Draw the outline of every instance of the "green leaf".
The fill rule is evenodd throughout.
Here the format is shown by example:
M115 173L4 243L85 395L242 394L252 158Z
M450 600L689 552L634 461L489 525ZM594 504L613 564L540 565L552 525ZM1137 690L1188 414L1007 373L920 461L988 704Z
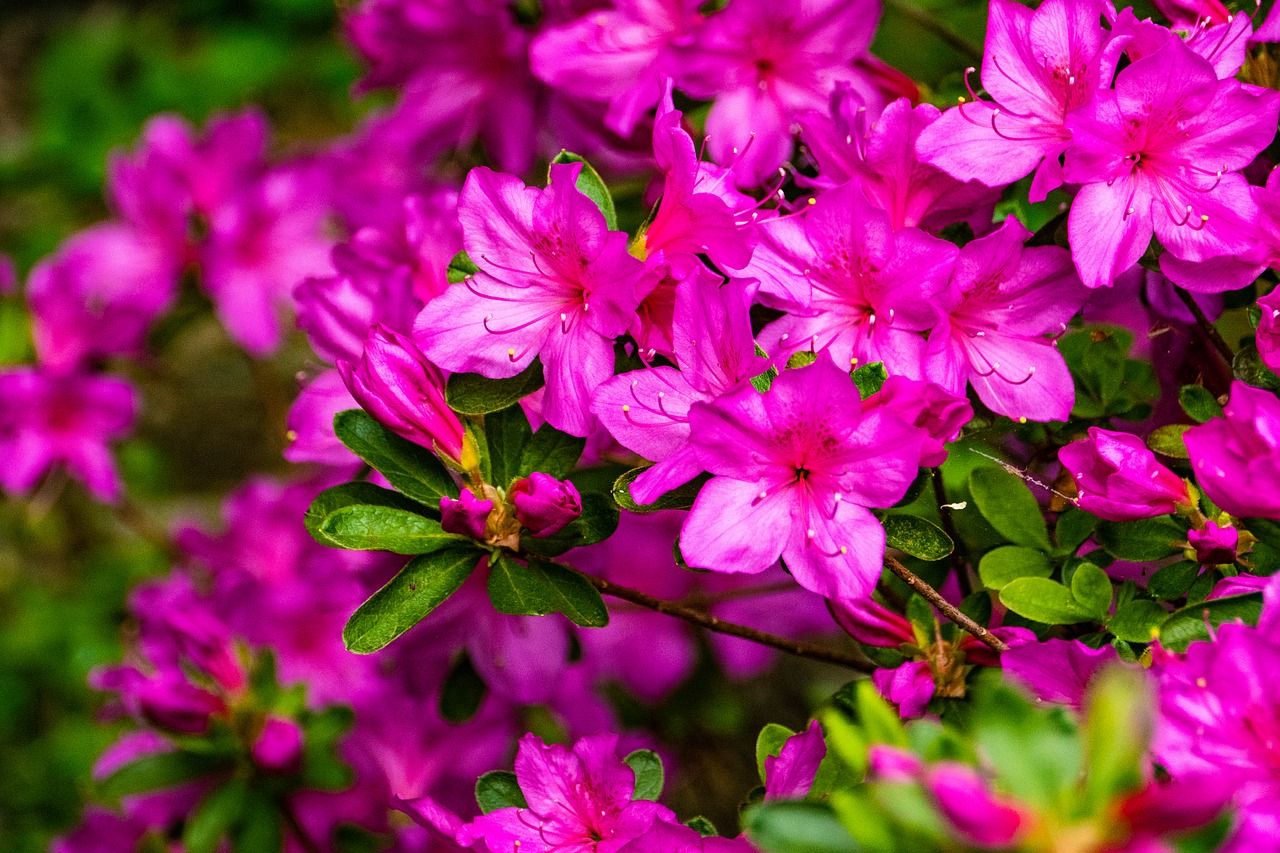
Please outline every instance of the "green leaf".
M243 779L232 779L213 791L201 801L184 826L182 839L184 850L188 853L214 853L223 838L241 817L248 800L248 787Z
M1073 507L1068 507L1059 515L1055 525L1054 533L1060 549L1073 554L1093 533L1098 521L1097 517Z
M1187 539L1187 531L1167 517L1126 522L1100 521L1096 533L1097 541L1107 553L1119 559L1132 562L1149 562L1162 559L1181 550Z
M479 267L473 262L465 251L459 251L451 260L446 270L447 280L450 284L457 284L479 272Z
M797 733L792 730L775 722L764 725L757 738L756 749L756 760L759 777L762 784L766 782L766 757L777 757L788 739Z
M715 837L719 835L718 830L714 824L709 819L702 815L698 815L684 822L686 826L696 831L703 837Z
M177 786L210 774L229 765L231 757L180 751L147 754L120 767L110 774L99 786L99 793L105 799L115 799Z
M1112 604L1113 590L1111 580L1103 570L1094 564L1086 562L1080 565L1071 577L1071 591L1077 602L1098 621L1106 619Z
M1189 605L1169 615L1160 627L1159 639L1163 647L1176 652L1183 652L1191 642L1210 639L1206 623L1216 627L1226 622L1241 620L1250 625L1256 624L1262 609L1262 593L1252 593L1245 595L1220 598Z
M1186 385L1179 390L1179 402L1184 412L1198 423L1204 423L1223 415L1223 409L1213 394L1201 385Z
M448 722L460 724L469 720L477 713L487 690L487 686L475 669L469 656L465 652L453 666L446 676L442 687L439 706L441 715Z
M343 640L347 649L358 654L367 654L380 650L428 615L458 589L475 568L483 553L473 546L448 548L410 560L400 572L359 607L347 622L343 632Z
M788 359L786 365L786 369L795 369L805 367L815 362L817 358L817 353L807 350L801 350L792 354Z
M321 531L324 521L333 513L343 508L358 506L391 508L424 515L430 512L428 508L396 492L365 482L351 482L332 487L323 491L313 500L304 517L304 526L313 538L328 547L341 547L336 543L329 541Z
M1147 446L1154 452L1167 457L1177 459L1188 459L1189 455L1184 439L1185 433L1193 426L1185 424L1170 424L1159 427L1151 432L1147 439Z
M654 752L642 749L631 753L623 760L632 769L635 776L635 787L632 800L658 801L664 786L664 771L662 759Z
M395 488L405 495L433 509L438 508L443 496L457 497L459 489L443 465L433 452L390 432L362 410L348 410L336 414L334 421L335 433L342 443L368 464L382 473Z
M326 791L341 791L353 785L354 775L338 756L336 750L337 744L354 723L354 714L351 709L343 706L332 706L304 720L302 786L311 789Z
M445 390L445 398L450 408L461 414L477 416L496 412L507 408L542 387L544 383L541 361L535 358L529 366L514 377L502 379L491 379L477 374L455 373L448 380Z
M662 495L651 504L638 504L631 495L631 487L637 477L649 469L647 466L630 470L621 475L614 483L611 493L618 506L629 511L643 514L672 509L690 509L702 487L710 478L710 474L702 474L689 482Z
M280 814L275 805L269 798L261 796L252 796L249 801L243 819L233 832L232 847L234 853L273 853L284 849Z
M910 515L885 515L881 520L885 530L887 545L922 560L929 561L940 560L950 555L954 549L954 544L950 538L941 528L922 518Z
M1152 733L1155 701L1149 679L1139 671L1127 667L1113 666L1103 670L1090 687L1086 704L1088 709L1084 730L1085 754L1085 795L1098 811L1143 785L1147 766L1146 756Z
M753 377L749 380L753 387L760 393L766 393L770 389L773 382L779 374L777 368L770 366L766 371ZM764 358L768 358L768 354L757 343L755 346L755 354L760 357Z
M547 474L558 479L566 479L576 465L585 447L586 439L571 436L547 424L543 424L526 444L521 454L516 476L527 476L535 471Z
M608 624L608 612L599 593L584 576L556 563L534 559L525 565L505 556L501 559L491 560L488 591L491 602L498 612L513 615L546 615L556 612L562 613L576 624L585 627L603 627Z
M1023 577L1011 581L999 591L1000 601L1009 609L1026 618L1049 625L1078 623L1094 620L1092 612L1081 606L1067 587L1050 579L1035 577Z
M551 165L581 163L583 167L576 181L577 188L593 202L601 211L610 230L618 230L618 223L615 205L607 186L595 169L582 157L563 149L551 162Z
M529 422L520 406L514 405L503 410L485 415L484 426L491 482L500 487L505 488L523 473L521 469L523 456L533 436Z
M971 472L969 480L970 492L980 512L997 532L1012 543L1046 551L1050 550L1047 528L1039 505L1023 481L1015 475L999 468L981 467Z
M1157 603L1147 599L1135 599L1118 608L1116 613L1107 623L1107 628L1119 639L1134 643L1150 643L1154 634L1168 617L1168 612Z
M859 367L851 372L851 376L861 396L864 400L880 390L888 378L887 370L882 362L874 362Z
M601 494L590 492L582 495L582 514L563 529L549 537L537 538L525 535L521 539L521 546L525 551L542 556L556 556L574 548L595 544L609 538L616 531L619 521L619 509L611 498Z
M743 816L743 828L750 841L764 853L858 853L862 849L832 812L828 805L802 801L777 801L752 807Z
M357 505L340 508L330 513L323 521L318 530L321 541L334 547L364 551L385 551L406 555L428 554L456 543L464 543L470 541L465 537L443 531L439 522L413 512L382 506Z
M477 781L475 790L476 800L483 814L488 814L499 809L514 807L527 809L528 805L514 773L507 771L492 771L481 776Z
M990 551L981 558L978 569L980 578L985 586L990 589L999 590L1019 578L1030 577L1049 578L1054 571L1047 556L1041 551L1019 546L1003 546Z
M1148 591L1157 598L1168 601L1176 600L1185 596L1199 574L1200 566L1195 562L1184 560L1157 570L1148 580Z
M1252 386L1273 391L1280 390L1280 378L1263 363L1256 346L1251 345L1243 348L1236 354L1232 365L1233 373L1237 379Z

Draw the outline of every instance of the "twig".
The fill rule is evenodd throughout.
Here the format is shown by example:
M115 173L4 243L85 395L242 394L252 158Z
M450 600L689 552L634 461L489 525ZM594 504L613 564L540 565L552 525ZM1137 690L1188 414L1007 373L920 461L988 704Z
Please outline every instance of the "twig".
M1204 312L1191 294L1181 288L1175 288L1176 293L1192 314L1200 328L1205 333L1224 360L1229 368L1233 365L1235 353L1213 324L1207 317Z
M971 59L978 62L982 61L982 50L967 39L954 31L927 11L916 6L907 0L886 0L885 5L912 21L920 27L933 33L956 50Z
M952 563L955 569L962 594L967 597L972 591L972 586L968 571L967 556L964 552L964 547L957 533L945 489L941 467L932 468L931 476L934 492L944 532L949 536L953 543Z
M927 600L950 620L996 651L1004 651L1009 648L1007 644L949 603L932 587L904 566L894 556L886 554L885 563L888 568Z
M876 667L869 659L825 646L794 641L742 625L722 620L702 610L693 608L679 602L658 599L637 590L615 584L607 580L567 567L586 578L599 592L691 623L707 629L771 647L793 655L821 661L864 673L873 672Z

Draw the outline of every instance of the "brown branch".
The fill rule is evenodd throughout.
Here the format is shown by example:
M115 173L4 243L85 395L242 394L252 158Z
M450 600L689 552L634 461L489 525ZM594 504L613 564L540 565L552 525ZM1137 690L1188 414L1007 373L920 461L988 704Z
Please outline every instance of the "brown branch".
M1194 298L1192 294L1175 286L1175 291L1179 297L1194 317L1198 325L1212 343L1229 368L1233 365L1235 354L1233 350L1206 315Z
M888 568L927 600L950 620L996 651L1004 651L1009 648L1007 644L949 603L932 587L904 566L892 555L886 554L885 563Z
M886 0L885 5L910 20L918 26L934 34L957 51L977 63L982 60L982 52L980 48L936 18L929 12L913 4L907 0Z
M628 588L566 566L588 580L599 592L690 623L706 629L771 647L796 656L821 661L863 673L873 672L876 668L873 662L864 657L821 645L799 642L742 625L722 620L706 612L678 602L659 599L634 589Z

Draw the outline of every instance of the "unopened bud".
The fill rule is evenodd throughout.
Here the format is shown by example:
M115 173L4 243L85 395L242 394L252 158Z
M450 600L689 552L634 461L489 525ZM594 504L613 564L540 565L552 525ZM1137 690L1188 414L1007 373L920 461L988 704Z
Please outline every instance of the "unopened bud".
M576 488L571 482L558 480L542 472L534 472L527 478L519 480L511 486L510 494L517 519L535 538L544 538L555 534L581 515L582 509L581 498Z

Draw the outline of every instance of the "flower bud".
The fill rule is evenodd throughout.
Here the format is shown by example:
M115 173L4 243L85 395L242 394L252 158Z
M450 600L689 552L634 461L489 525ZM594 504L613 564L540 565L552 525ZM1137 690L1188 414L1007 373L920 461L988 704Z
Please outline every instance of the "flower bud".
M914 629L908 620L870 598L843 601L828 600L828 605L838 625L855 640L862 644L886 648L896 648L902 644L916 644Z
M225 705L219 697L189 683L181 675L166 673L142 681L137 688L138 707L143 717L159 729L186 734L203 734L208 728L210 717L225 710Z
M339 361L337 366L344 382L354 398L375 420L402 437L428 448L436 447L456 460L462 455L464 431L460 421L444 400L444 377L440 370L428 361L411 339L379 324L371 329L361 359L356 363Z
M1059 459L1076 481L1079 489L1077 504L1081 509L1110 521L1130 521L1167 515L1192 502L1187 484L1173 472L1158 463L1153 454L1137 436L1090 427L1087 439L1070 444L1059 451Z
M1219 527L1214 521L1208 521L1204 530L1189 530L1188 540L1196 555L1196 559L1203 565L1228 565L1235 562L1239 540L1239 531L1233 527Z
M293 773L300 767L303 741L302 731L295 721L285 718L272 716L267 718L264 727L252 745L251 752L254 763L266 771L280 773Z
M477 499L468 488L463 488L457 500L444 495L439 503L442 516L441 526L445 532L471 537L480 540L485 538L487 520L494 506L493 501Z
M534 472L529 477L518 481L511 486L510 495L517 519L535 538L544 538L555 534L581 515L582 509L581 498L575 486L567 481L560 481L542 472Z

